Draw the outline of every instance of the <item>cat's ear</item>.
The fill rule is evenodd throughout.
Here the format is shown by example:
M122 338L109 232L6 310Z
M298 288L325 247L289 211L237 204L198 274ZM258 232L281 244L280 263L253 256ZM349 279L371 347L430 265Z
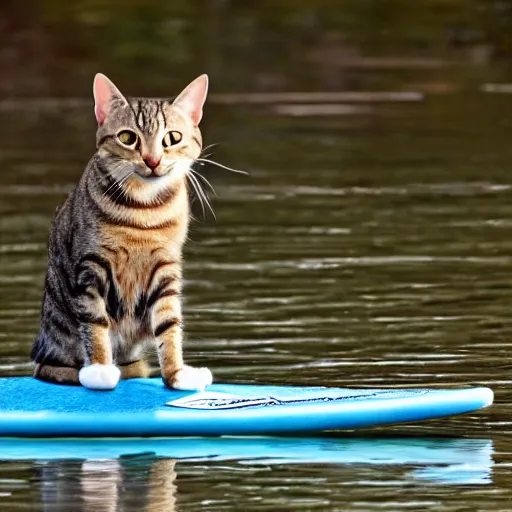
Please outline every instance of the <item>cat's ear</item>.
M203 74L190 83L179 95L174 101L173 104L179 107L190 116L195 126L198 126L201 120L203 113L203 106L205 102L208 90L208 76Z
M112 106L112 100L117 99L125 103L127 103L124 97L117 88L105 75L98 73L95 77L93 87L93 92L95 103L95 114L98 124L102 125L106 118L108 116Z

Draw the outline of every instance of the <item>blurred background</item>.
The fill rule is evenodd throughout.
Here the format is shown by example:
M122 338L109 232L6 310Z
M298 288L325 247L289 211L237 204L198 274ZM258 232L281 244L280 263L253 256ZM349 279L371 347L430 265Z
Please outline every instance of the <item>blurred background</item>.
M1 91L7 96L88 96L90 77L101 67L142 93L166 94L180 86L182 78L204 70L211 75L217 91L335 91L351 89L362 90L416 86L429 91L446 92L473 84L479 80L507 79L511 49L512 4L506 0L422 0L414 3L404 0L304 0L299 3L288 0L175 0L171 2L127 0L79 0L74 2L28 0L24 2L4 1L1 7L2 76Z
M212 200L217 219L194 203L195 218L186 252L185 312L188 362L209 366L219 382L354 386L435 386L488 385L496 391L496 406L475 415L377 431L385 435L478 437L490 446L481 486L461 485L455 489L419 486L403 465L384 469L375 464L352 466L269 466L266 471L229 463L177 463L177 501L191 510L241 510L289 510L290 503L303 509L366 510L505 510L512 486L510 471L512 328L512 178L512 0L214 0L2 1L0 9L0 376L29 375L33 368L27 356L38 327L49 223L57 206L76 183L95 147L92 84L95 72L106 73L127 96L174 96L197 75L207 71L212 82L202 129L215 161L251 173L245 177L210 165L197 167L218 193ZM44 484L36 463L0 463L0 497L5 508L55 509L56 493L40 498ZM79 467L70 463L54 473L78 479Z

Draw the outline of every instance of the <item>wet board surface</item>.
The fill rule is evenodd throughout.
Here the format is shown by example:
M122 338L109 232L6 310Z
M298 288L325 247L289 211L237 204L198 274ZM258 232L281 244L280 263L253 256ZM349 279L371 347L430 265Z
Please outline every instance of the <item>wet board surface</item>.
M121 381L114 391L93 391L77 386L64 386L42 382L29 377L0 378L0 436L31 437L126 437L251 435L355 429L380 425L416 421L470 412L492 404L494 392L484 387L448 390L434 389L365 389L214 384L203 392L183 392L166 389L159 378Z

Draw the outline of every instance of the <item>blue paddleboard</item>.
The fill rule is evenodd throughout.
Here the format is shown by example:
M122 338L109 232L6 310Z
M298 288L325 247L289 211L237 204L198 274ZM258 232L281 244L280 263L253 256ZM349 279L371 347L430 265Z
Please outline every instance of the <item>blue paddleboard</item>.
M493 391L484 387L448 390L434 389L364 389L214 384L202 392L185 392L166 389L160 378L123 380L114 391L93 391L77 386L66 386L47 383L28 377L0 378L0 436L33 437L128 437L249 435L353 429L404 422L410 422L469 412L490 405L493 400Z

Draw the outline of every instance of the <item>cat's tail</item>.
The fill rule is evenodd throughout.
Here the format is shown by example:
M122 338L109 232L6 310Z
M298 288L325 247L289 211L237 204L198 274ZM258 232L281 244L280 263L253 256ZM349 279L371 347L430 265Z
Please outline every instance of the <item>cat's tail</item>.
M79 370L76 368L61 366L55 366L41 363L37 363L33 374L36 379L54 383L72 385L80 385L78 377Z
M80 385L79 378L79 369L73 367L59 366L43 363L36 363L33 376L40 380L59 384L74 385ZM142 378L146 378L150 376L151 372L149 365L143 360L139 360L119 365L121 372L121 379Z

